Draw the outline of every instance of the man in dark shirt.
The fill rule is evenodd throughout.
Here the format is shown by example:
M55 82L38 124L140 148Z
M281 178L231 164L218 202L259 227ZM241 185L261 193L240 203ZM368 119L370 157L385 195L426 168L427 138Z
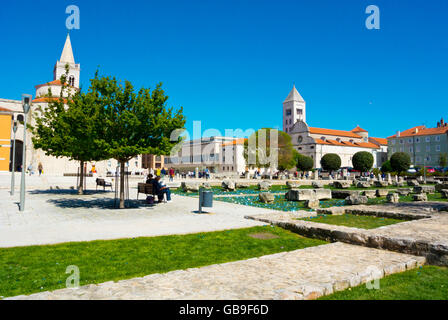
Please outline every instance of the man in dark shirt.
M167 203L171 201L171 192L169 188L161 184L160 181L161 177L159 176L157 176L154 180L155 194L157 194L159 199L159 202L163 201L164 194L166 194L167 199Z

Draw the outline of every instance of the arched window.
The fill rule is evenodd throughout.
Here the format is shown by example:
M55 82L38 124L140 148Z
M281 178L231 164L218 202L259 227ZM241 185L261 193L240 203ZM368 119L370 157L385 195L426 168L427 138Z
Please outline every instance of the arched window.
M74 76L70 76L69 79L69 84L70 86L74 86L75 84L75 77Z

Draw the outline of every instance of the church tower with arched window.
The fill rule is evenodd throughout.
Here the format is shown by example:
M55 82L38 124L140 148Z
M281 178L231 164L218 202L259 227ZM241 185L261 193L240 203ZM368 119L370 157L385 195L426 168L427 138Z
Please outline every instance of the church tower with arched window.
M70 35L68 33L66 40L60 59L56 63L54 70L54 80L60 80L61 76L65 74L66 71L65 68L68 63L69 66L69 75L67 81L70 86L77 88L79 88L80 76L80 64L76 64L74 58L73 51L70 39Z
M295 85L283 103L283 132L290 133L295 123L300 120L306 122L306 103L295 87Z

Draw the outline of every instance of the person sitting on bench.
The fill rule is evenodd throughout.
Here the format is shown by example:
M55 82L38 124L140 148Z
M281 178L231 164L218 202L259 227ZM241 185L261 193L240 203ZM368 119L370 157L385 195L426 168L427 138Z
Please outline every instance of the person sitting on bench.
M146 182L146 184L153 184L154 178L153 180L153 176L152 174L148 174Z
M160 182L161 177L159 176L158 176L153 180L154 182L155 192L158 196L159 200L159 202L162 202L165 194L166 194L167 202L171 202L171 192L169 188Z

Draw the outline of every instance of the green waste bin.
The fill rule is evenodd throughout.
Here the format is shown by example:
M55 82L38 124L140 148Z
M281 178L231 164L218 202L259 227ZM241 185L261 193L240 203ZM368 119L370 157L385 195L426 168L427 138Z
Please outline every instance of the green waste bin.
M203 207L207 207L211 208L213 205L213 191L204 189L205 188L200 188L199 193L199 213L202 213L202 209Z

